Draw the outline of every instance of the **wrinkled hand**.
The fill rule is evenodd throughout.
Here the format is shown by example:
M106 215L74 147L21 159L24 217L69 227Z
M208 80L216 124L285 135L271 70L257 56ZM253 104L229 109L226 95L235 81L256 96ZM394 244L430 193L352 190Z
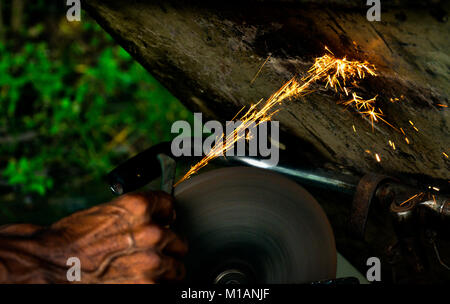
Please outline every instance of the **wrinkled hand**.
M70 257L78 257L81 263L81 283L150 283L181 280L184 276L184 266L178 259L187 252L186 244L175 235L168 227L173 221L175 216L171 196L161 192L151 192L124 195L109 203L97 206L71 215L46 228L25 224L0 227L0 282L9 283L68 283L66 275L69 266L65 264Z

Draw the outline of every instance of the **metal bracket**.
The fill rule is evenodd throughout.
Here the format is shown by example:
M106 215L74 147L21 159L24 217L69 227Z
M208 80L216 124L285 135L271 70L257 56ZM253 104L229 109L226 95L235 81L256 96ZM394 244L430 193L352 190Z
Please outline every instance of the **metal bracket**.
M372 200L375 195L376 191L381 183L387 180L391 180L391 178L387 176L369 173L362 177L357 186L356 192L353 199L351 214L349 225L350 232L360 239L364 239L365 230L370 207Z

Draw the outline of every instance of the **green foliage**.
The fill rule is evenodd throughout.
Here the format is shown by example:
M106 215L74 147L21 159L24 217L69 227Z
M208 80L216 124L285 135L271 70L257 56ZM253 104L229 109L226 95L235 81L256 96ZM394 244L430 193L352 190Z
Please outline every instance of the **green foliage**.
M95 23L85 18L77 28L61 28L59 35L69 36L56 48L44 39L27 40L22 43L0 44L0 167L2 179L19 193L44 195L55 186L61 187L78 176L90 179L99 179L118 163L152 144L171 138L170 127L173 121L180 119L192 120L190 113L140 65L134 61L126 51L116 45ZM42 36L42 24L37 24L29 29L30 35Z
M43 162L43 158L34 158L32 159L22 158L18 161L12 159L8 164L4 172L5 176L9 177L9 185L20 185L23 189L24 193L25 192L37 193L41 195L44 195L47 189L51 188L53 185L53 180L47 177L44 172Z

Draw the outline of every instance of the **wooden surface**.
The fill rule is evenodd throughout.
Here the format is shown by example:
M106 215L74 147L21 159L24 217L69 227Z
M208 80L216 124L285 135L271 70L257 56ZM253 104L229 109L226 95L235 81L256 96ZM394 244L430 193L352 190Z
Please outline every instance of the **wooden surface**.
M265 1L241 1L239 6L233 4L211 7L206 4L187 5L180 2L104 0L86 0L82 5L119 43L192 111L201 111L209 119L230 120L243 105L249 105L269 96L295 74L304 75L315 57L323 55L325 44L338 56L346 56L350 59L367 60L377 66L378 77L368 79L361 84L365 98L378 95L378 101L389 122L404 129L410 142L406 143L404 135L381 123L372 130L370 123L355 113L338 104L339 96L317 84L315 93L285 102L284 108L273 118L281 122L282 130L312 145L321 156L340 165L362 173L369 171L394 175L403 174L422 175L445 180L450 178L450 161L443 153L450 155L450 109L438 105L448 105L450 57L450 27L446 16L449 6L430 5L424 6L383 7L382 22L369 22L366 18L366 7L358 1L333 1L331 5L325 5L320 1L281 1L277 3ZM270 54L269 59L253 83L251 82L259 68ZM393 103L388 100L404 95L404 99ZM395 152L388 144L389 139L396 144ZM381 162L375 160L374 153L380 154ZM409 120L418 128L419 132L413 129Z

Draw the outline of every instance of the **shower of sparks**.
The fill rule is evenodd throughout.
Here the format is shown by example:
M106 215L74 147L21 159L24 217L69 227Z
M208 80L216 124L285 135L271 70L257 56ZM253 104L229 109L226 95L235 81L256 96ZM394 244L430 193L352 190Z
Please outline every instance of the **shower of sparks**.
M341 103L346 106L352 106L358 113L364 117L366 117L370 120L373 130L374 122L382 121L394 129L398 131L395 127L383 118L384 114L380 108L378 108L374 105L378 96L378 95L370 99L365 99L359 96L354 92L352 94L352 99ZM347 96L348 94L347 87L344 87L344 90Z
M448 108L448 106L446 105L441 104L437 104L437 106L442 107Z
M447 158L449 158L448 154L447 154L444 152L441 153Z
M320 81L326 82L325 87L331 87L337 92L339 91L344 92L348 95L347 83L356 84L355 79L365 79L366 75L377 76L374 66L366 61L363 62L347 60L345 57L341 59L336 58L330 50L326 48L329 53L321 57L317 58L305 77L300 80L295 76L287 82L277 91L265 101L261 108L258 107L261 102L251 105L249 109L239 119L242 123L231 133L228 135L223 134L217 137L214 145L205 157L192 167L174 186L189 178L199 170L207 165L211 160L224 155L229 150L234 148L234 144L243 137L245 137L245 130L252 126L258 126L260 123L271 120L272 116L279 111L275 106L279 106L288 98L296 96L303 96L312 92L312 90L308 90L309 86L313 83ZM380 120L387 123L381 116L383 115L380 109L375 108L373 104L375 102L376 96L370 100L365 100L352 93L353 98L354 108L359 111L364 109L365 111L359 113L364 116L369 116L372 122Z

